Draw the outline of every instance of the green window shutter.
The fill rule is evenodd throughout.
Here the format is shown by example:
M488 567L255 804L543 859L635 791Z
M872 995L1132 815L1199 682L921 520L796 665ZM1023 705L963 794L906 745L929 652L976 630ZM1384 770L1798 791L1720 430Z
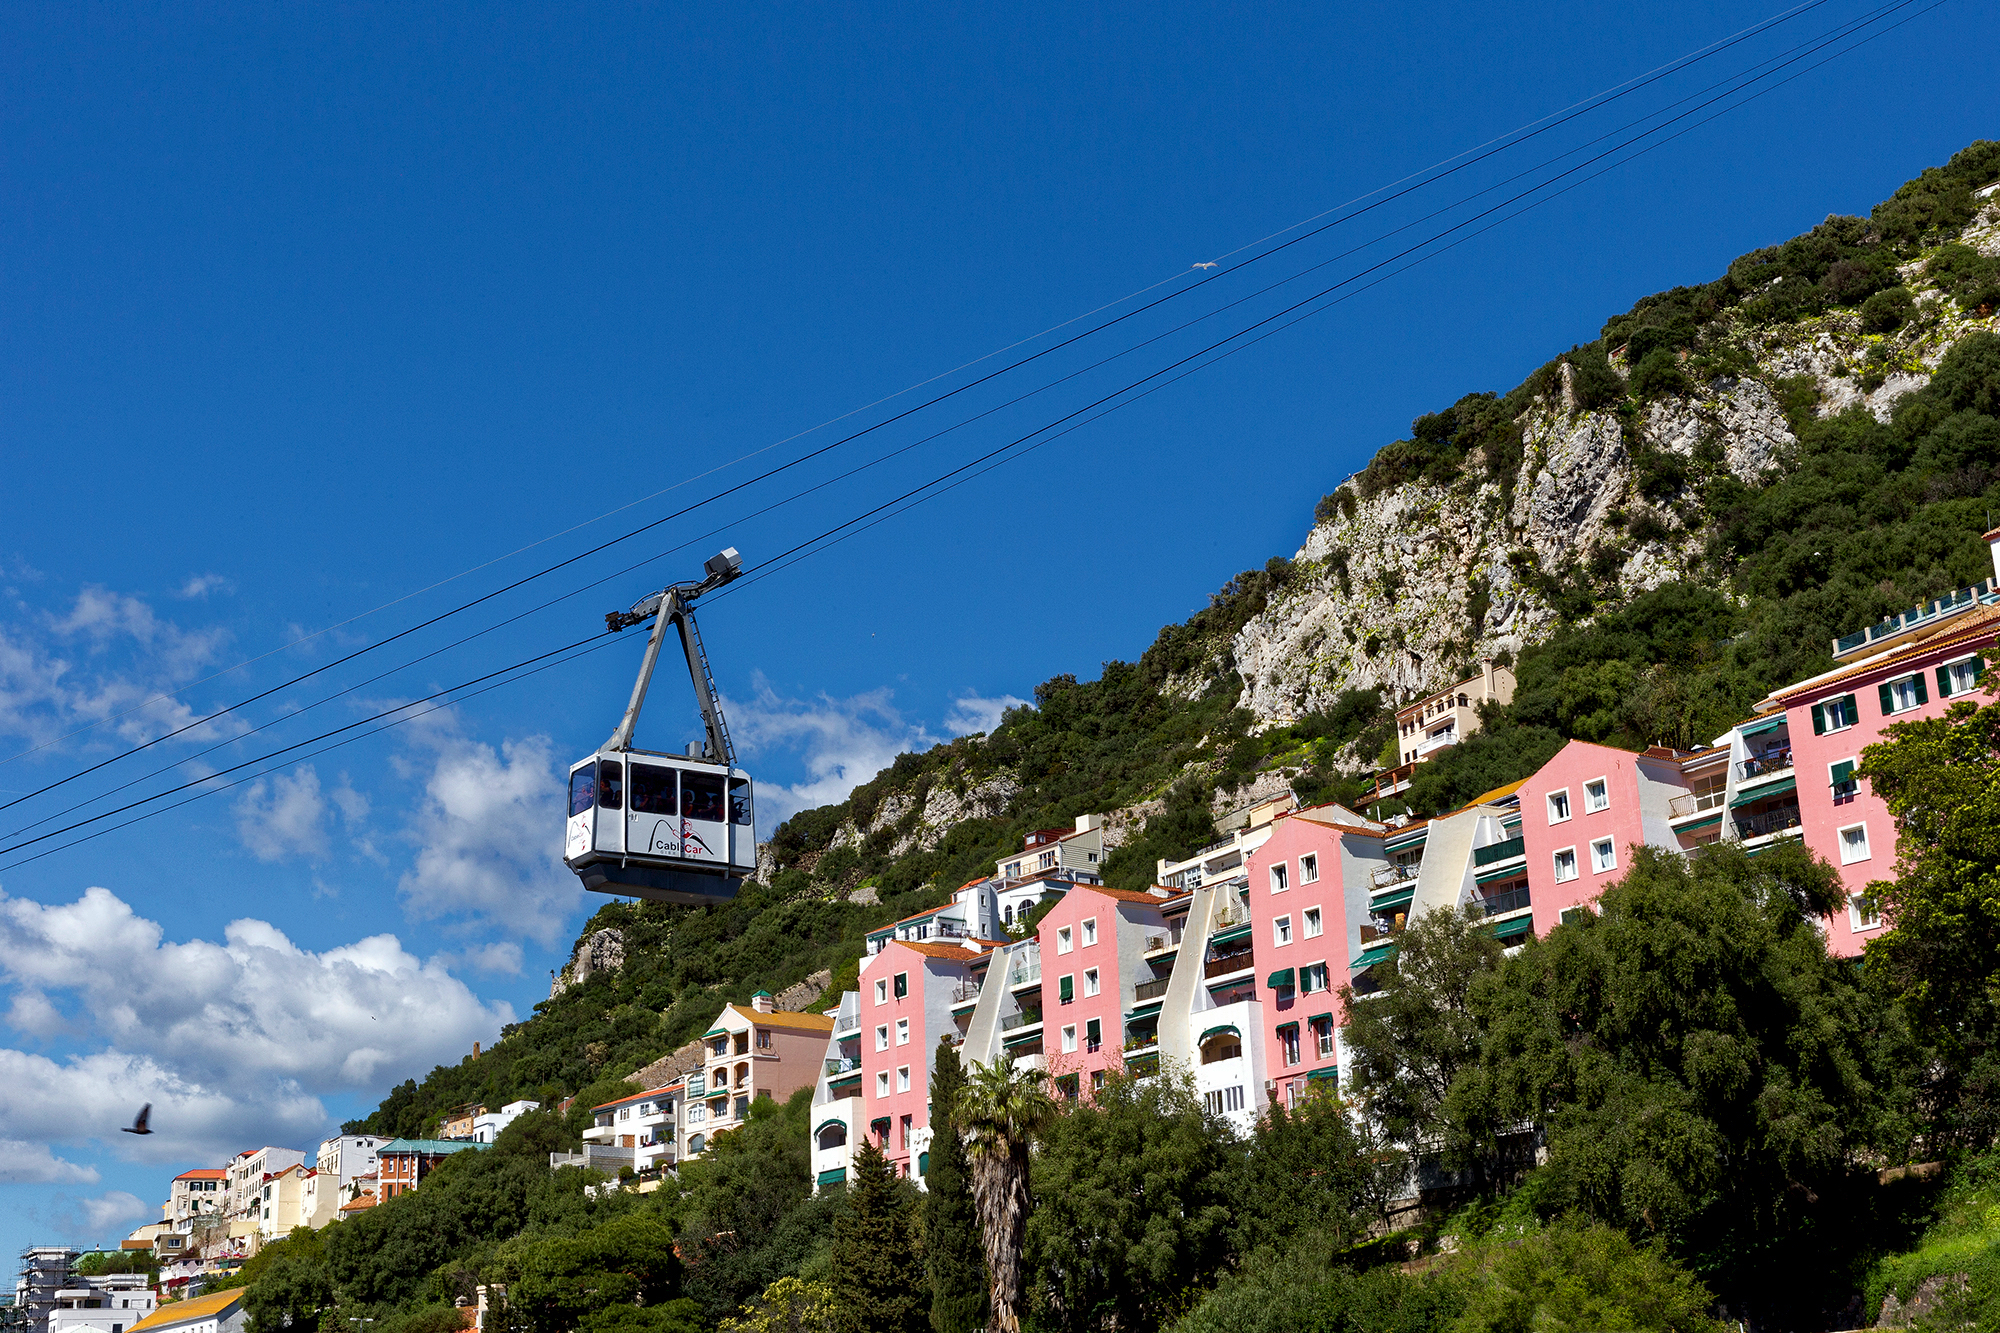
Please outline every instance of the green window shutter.
M1827 728L1826 705L1822 704L1814 704L1811 709L1812 727L1815 735L1824 734Z
M1838 702L1842 709L1842 720L1845 725L1858 725L1859 720L1858 703L1855 695L1850 694L1842 697Z
M1888 716L1894 712L1893 700L1890 685L1886 682L1878 686L1880 707L1883 715Z
M1911 678L1916 692L1917 704L1921 706L1929 702L1928 691L1923 673L1918 672Z
M1060 978L1059 985L1059 993L1061 1001L1068 1002L1073 999L1074 991L1073 975L1065 975Z
M1855 765L1852 761L1843 761L1833 765L1830 774L1831 784L1836 787L1851 781Z
M1983 675L1985 668L1983 656L1979 655L1975 655L1972 660L1975 678Z
M1939 698L1949 698L1951 694L1950 677L1949 667L1944 666L1938 666L1935 672L1938 688Z

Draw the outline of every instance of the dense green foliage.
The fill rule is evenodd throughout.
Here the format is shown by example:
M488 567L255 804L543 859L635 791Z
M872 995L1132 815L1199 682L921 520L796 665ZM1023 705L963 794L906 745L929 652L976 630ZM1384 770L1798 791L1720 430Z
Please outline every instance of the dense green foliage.
M929 1085L933 1137L929 1155L923 1223L925 1268L931 1294L930 1321L934 1333L975 1333L985 1327L988 1290L978 1218L971 1194L970 1163L957 1126L966 1079L956 1047L942 1039L935 1051Z
M911 1182L901 1179L872 1138L863 1138L854 1153L846 1207L835 1221L830 1279L839 1333L920 1333L927 1325L931 1302L917 1239L918 1194Z

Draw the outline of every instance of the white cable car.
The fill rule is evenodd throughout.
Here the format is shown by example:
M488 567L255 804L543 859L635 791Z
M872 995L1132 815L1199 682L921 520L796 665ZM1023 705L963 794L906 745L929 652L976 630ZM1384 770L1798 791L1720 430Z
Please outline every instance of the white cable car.
M699 597L741 576L741 558L732 547L707 560L704 581L673 585L605 619L614 632L655 618L632 697L618 727L603 748L570 767L565 859L587 890L692 905L729 901L757 863L751 777L738 768L691 604ZM677 628L707 732L707 743L678 755L632 748L632 737L669 622Z

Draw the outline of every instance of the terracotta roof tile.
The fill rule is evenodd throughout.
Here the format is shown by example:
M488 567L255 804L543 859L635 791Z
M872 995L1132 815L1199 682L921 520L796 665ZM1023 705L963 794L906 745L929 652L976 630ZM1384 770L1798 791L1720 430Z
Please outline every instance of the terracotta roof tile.
M731 1004L727 1007L754 1023L770 1026L793 1028L810 1031L826 1032L832 1029L834 1020L821 1014L813 1014L791 1011L774 1011L770 1013L762 1013L747 1006Z
M957 945L941 944L928 941L899 941L893 942L894 946L909 949L923 956L947 961L969 961L979 956L981 951L976 952Z
M1851 668L1774 691L1772 695L1784 708L1786 700L1816 694L1847 681L1879 671L1895 670L1910 661L1938 652L1965 645L1995 633L1995 620L2000 620L2000 606L1978 608L1951 622L1938 633L1891 651L1882 657L1858 664Z

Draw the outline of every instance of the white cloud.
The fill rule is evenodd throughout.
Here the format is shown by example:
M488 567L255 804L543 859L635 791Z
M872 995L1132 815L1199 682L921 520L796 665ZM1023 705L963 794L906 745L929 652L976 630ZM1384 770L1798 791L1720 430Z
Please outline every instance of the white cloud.
M457 970L470 969L490 974L519 975L523 962L523 951L519 945L511 941L502 941L435 956L432 960Z
M150 1215L155 1210L128 1192L115 1190L94 1198L70 1200L58 1195L52 1202L54 1206L50 1225L70 1239L87 1243L97 1243L116 1238L116 1234L125 1230L124 1224Z
M95 1168L70 1162L54 1155L46 1144L10 1139L0 1139L0 1183L57 1184L95 1184L101 1179L100 1174Z
M105 1047L61 1060L0 1048L0 1136L41 1143L102 1139L133 1155L159 1159L231 1152L248 1142L302 1142L326 1127L321 1093L377 1090L386 1079L453 1059L515 1018L509 1005L483 1003L442 962L418 960L387 934L317 953L300 949L271 924L248 918L229 923L223 943L166 941L159 925L141 917L109 890L92 887L73 903L49 906L0 894L0 974L27 995L69 994L76 1002L74 1023ZM129 1141L117 1133L145 1101L154 1103L153 1136Z
M840 699L823 694L811 700L782 699L760 677L754 698L746 704L726 703L734 734L750 752L800 751L810 779L788 787L768 782L757 784L759 836L767 837L794 812L843 801L854 787L873 778L900 753L925 749L939 741L919 723L911 722L892 706L893 691L884 688Z
M226 595L235 592L235 586L232 581L223 576L210 573L197 576L191 576L174 595L184 600L205 599L212 592L220 592Z
M309 764L269 780L261 778L246 788L233 804L240 840L260 861L275 862L293 854L322 860L330 850L323 822L328 808L315 768Z
M946 729L953 737L982 733L989 734L998 728L1005 713L1009 710L1027 705L1029 701L1009 694L988 698L969 693L954 700L951 710L943 721Z
M546 736L504 741L501 750L443 731L421 735L434 754L422 802L405 836L419 847L413 868L402 876L398 889L409 911L418 918L456 918L463 924L494 923L547 944L556 943L583 890L562 862L563 786Z

